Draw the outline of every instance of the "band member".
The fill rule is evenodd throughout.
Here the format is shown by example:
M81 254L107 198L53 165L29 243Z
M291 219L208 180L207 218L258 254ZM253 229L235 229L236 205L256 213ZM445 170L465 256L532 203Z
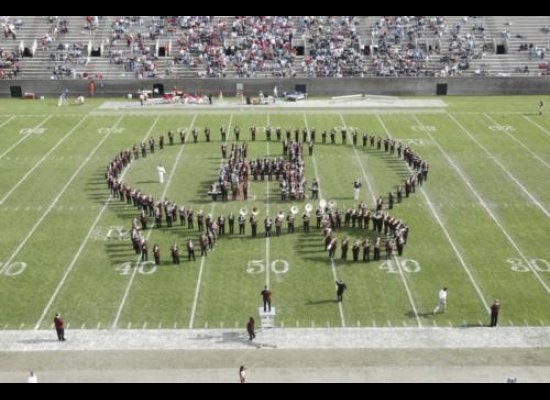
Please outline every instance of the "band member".
M162 133L159 138L159 149L162 150L163 150L164 146L164 136Z
M281 213L279 213L275 219L276 236L280 236L281 234L281 230L284 218L284 215Z
M232 234L234 233L234 228L235 216L232 211L231 211L228 217L229 233Z
M272 220L271 219L269 216L267 216L264 221L265 232L265 236L267 237L271 237Z
M256 129L255 125L254 125L250 127L251 136L251 140L254 141L256 140Z
M347 260L347 254L349 247L349 237L345 237L342 241L341 246L341 259L345 261Z
M153 253L155 264L158 265L160 264L160 249L158 245L156 243L153 248Z
M147 219L145 211L142 210L140 217L140 222L142 231L147 229Z
M206 139L206 142L210 142L210 134L211 132L209 127L205 127L204 131Z
M179 248L176 242L170 249L171 250L171 254L172 260L174 264L180 264L180 261Z
M353 183L354 199L357 200L359 199L360 193L360 189L362 185L360 181L359 180L355 180Z
M308 145L308 150L309 156L312 156L313 154L314 145L313 141L310 141Z
M292 213L292 212L287 215L287 232L290 233L294 233L295 231L295 214Z
M246 218L244 214L240 214L238 218L239 230L239 234L244 235L245 235L245 226Z
M269 141L271 141L271 127L269 126L268 125L265 129L266 140Z
M310 141L314 143L315 143L316 130L313 126L310 132Z
M373 260L376 261L380 260L380 253L381 243L381 239L382 238L378 237L375 242L374 247L374 255Z
M307 211L305 212L304 212L302 217L303 219L303 230L305 233L309 233L310 229L310 222L311 216L309 212Z
M368 262L370 261L370 257L371 245L370 241L367 237L364 241L363 239L362 247L363 245L363 260L364 262Z
M193 128L192 132L194 144L195 143L199 142L198 141L198 132L196 128Z
M277 126L275 131L276 131L277 142L278 141L282 140L281 139L281 127L279 126Z
M186 131L183 129L182 129L179 134L180 136L180 142L181 144L185 144Z
M346 145L347 135L347 131L346 127L342 127L341 130L342 144Z
M322 140L322 144L326 144L327 133L326 129L322 131L321 136Z
M257 222L258 224L257 218L255 215L251 215L249 221L251 225L251 235L252 237L256 237L257 233Z
M226 128L222 125L220 128L220 133L222 142L226 142Z
M188 239L186 246L187 247L188 257L188 261L192 261L191 260L195 261L195 253L193 241L190 239Z
M234 128L234 133L236 142L237 141L239 141L240 129L238 125L237 124Z
M367 144L368 136L366 132L367 131L364 131L362 137L362 144L363 148L366 148Z
M169 144L171 146L173 146L174 142L174 134L172 130L169 130L168 134Z
M221 148L222 158L225 159L227 158L227 144L224 142L221 146Z
M311 188L312 195L312 199L318 199L319 189L319 184L316 178L313 178Z
M353 244L352 249L353 261L356 262L358 261L360 249L360 245L358 240L355 240Z
M332 259L335 257L336 251L338 246L337 237L335 236L333 236L330 243L327 247L329 251L329 258Z
M335 144L335 138L336 132L334 128L332 128L330 132L330 134L331 144Z
M538 105L539 116L543 116L542 115L544 104L542 99L541 99L538 104Z
M141 241L141 260L144 261L148 261L148 250L146 241L143 238Z
M357 130L354 130L352 133L353 146L355 147L357 144L357 137L358 135Z
M388 207L389 209L393 209L394 201L394 196L393 192L389 192L388 199Z

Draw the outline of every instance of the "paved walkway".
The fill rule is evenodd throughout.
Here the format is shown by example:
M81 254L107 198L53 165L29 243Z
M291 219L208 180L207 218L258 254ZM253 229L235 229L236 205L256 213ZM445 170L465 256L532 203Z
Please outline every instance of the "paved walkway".
M55 330L9 330L0 332L0 350L5 351L19 351L90 350L135 350L139 349L156 350L220 350L256 348L291 349L426 349L436 348L447 349L472 348L533 348L550 347L550 327L509 327L495 328L483 327L449 328L428 327L424 328L289 328L259 329L255 340L250 342L244 329L196 329L188 330L168 329L152 330L154 329L118 330L102 329L66 330L67 342L57 342Z
M550 382L550 327L506 327L434 328L279 328L258 330L256 340L250 342L243 329L150 330L146 329L126 330L66 330L67 341L58 343L54 330L10 330L0 332L0 382L24 382L30 370L34 370L41 382L238 382L238 365L249 367L249 382L506 382L508 377L517 378L519 382Z

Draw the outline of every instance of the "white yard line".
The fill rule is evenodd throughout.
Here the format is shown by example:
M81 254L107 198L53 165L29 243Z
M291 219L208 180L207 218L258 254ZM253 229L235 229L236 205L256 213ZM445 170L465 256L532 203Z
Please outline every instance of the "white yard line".
M487 154L489 158L495 162L508 176L529 198L547 217L550 217L550 212L529 192L518 179L513 176L500 161L481 144L462 124L455 118L451 114L447 113L448 116ZM418 120L415 115L415 119Z
M53 209L59 200L63 195L67 189L72 183L76 178L80 172L101 146L110 136L108 133L96 146L89 155L74 173L60 191L59 193L38 221L33 227L27 235L20 243L16 249L9 258L3 265L9 266L13 260L25 246L36 230ZM0 269L0 274L2 271ZM119 118L123 118L122 116Z
M58 141L56 145L49 150L40 160L36 162L32 168L27 172L9 192L7 192L5 196L0 200L0 205L2 205L11 194L37 169L51 154L53 152L70 136L74 133L77 128L88 118L89 114L87 114L71 129L67 133L63 138Z
M202 279L203 273L206 257L202 257L199 269L199 273L197 278L197 282L195 290L191 312L189 322L189 329L193 328L197 308L198 304L198 300L202 283ZM228 125L226 139L231 133L231 128L233 117L231 113ZM211 210L211 214L213 214L215 207L215 203L213 203ZM224 159L222 158L219 165L223 165Z
M314 155L311 157L314 169L315 177L318 183L318 192L320 199L324 198L322 194L321 179L320 181L316 160ZM341 326L344 327L346 326L342 302L338 302L341 321ZM330 258L331 265L331 269L333 277L334 282L338 281L334 259ZM309 127L308 125L306 113L304 113L304 117L305 125L309 133Z
M0 128L1 128L5 125L9 123L11 121L17 116L15 115L13 115L5 121L0 124Z
M418 326L422 328L422 324L420 319L418 313L412 294L407 281L404 275L401 264L397 259L397 256L394 255L394 257L400 276L402 282L406 290L407 296L414 313ZM364 167L357 150L355 146L352 145L353 150L358 164L359 164L361 170L364 178L366 182L373 201L373 206L377 205L376 204L376 197L372 186L369 178L365 171ZM343 125L346 130L346 136L349 136L348 128L344 118L340 113L340 118Z
M536 159L541 163L548 168L550 168L550 164L541 158L513 135L507 131L504 131L504 133L517 143L528 152ZM500 126L503 126L500 124L492 118L486 113L482 114L490 121L500 127Z
M270 284L270 237L265 237L265 269L266 273L265 280L265 284L268 288ZM266 219L269 215L270 218L270 187L269 183L270 181L269 176L266 182ZM269 158L270 151L269 140L266 140L266 157ZM269 126L270 122L269 114L267 114L267 126ZM264 135L266 129L264 127Z
M116 313L115 318L112 324L111 328L116 328L121 315L123 309L127 300L128 296L137 272L139 268L136 266L133 270L132 274L125 289L123 296ZM164 185L164 189L159 199L164 199L168 190L170 186L171 181L174 176L179 162L186 146L186 144L183 144L180 149L175 160L171 170L168 178ZM145 241L148 241L152 232L154 227L154 222L149 230L145 238ZM197 116L196 113L188 130L189 132L194 124ZM141 255L137 257L136 263L141 259Z
M35 326L35 330L39 328L63 286L68 276L74 268L88 242L101 218L108 207L111 201L114 197L110 196L107 200L94 221L87 234L64 274L62 278L44 309L42 314ZM145 140L149 137L158 121L159 117L157 117L148 131L144 139ZM119 180L121 181L124 176L129 169L129 165L121 174ZM117 123L120 122L120 118Z
M451 165L452 165L455 171L461 178L478 200L480 204L499 228L512 246L531 270L539 281L548 294L550 292L550 288L542 278L536 269L531 264L529 260L517 245L489 207L479 193L475 189L470 181L454 161L443 149L431 134L427 130L426 133ZM422 126L422 124L415 115L413 115L418 124Z
M522 117L532 124L539 128L540 130L548 136L550 136L550 131L549 131L537 123L533 121L528 117L524 115L522 115Z
M15 143L3 153L0 155L0 159L1 159L12 150L29 137L33 135L29 133L25 135ZM52 115L47 116L42 122L33 128L34 129L38 128L41 126L51 118L54 116Z
M485 299L482 292L462 256L450 234L443 223L439 215L430 199L425 191L423 187L419 187L420 190L429 208L432 215L438 223L450 245L468 277L475 290L482 302L487 312L490 310L489 306ZM376 116L380 124L388 136L388 137L393 138L390 132L379 115ZM408 167L409 171L412 171L410 167Z

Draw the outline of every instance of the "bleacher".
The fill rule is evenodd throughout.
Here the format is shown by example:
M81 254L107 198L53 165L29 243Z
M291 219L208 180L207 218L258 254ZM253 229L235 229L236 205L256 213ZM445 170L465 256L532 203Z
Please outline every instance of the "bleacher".
M1 79L145 79L154 77L191 78L227 77L232 78L386 76L418 77L423 76L531 76L549 73L546 55L550 50L550 16L404 17L363 16L359 17L234 17L230 16L198 17L105 16L101 17L69 16L11 16L2 18L2 25L13 25L16 37L1 35L0 46L3 55L0 59Z

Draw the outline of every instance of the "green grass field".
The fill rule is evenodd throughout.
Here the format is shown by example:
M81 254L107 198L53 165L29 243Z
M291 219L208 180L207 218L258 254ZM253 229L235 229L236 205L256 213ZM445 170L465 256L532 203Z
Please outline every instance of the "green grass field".
M0 131L0 329L29 329L50 327L54 312L62 312L72 328L204 328L244 328L249 315L259 319L260 291L267 282L272 289L278 327L398 326L468 326L488 323L488 307L496 297L501 303L501 326L550 325L550 111L540 117L536 108L539 97L446 97L447 109L383 110L325 110L297 111L254 109L227 111L169 110L119 111L97 110L102 100L89 101L82 106L57 107L55 100L31 101L1 100ZM282 156L282 143L264 141L263 126L316 127L318 137L313 158L305 154L307 182L318 176L322 198L336 201L338 208L356 207L350 184L358 177L364 183L360 194L371 209L374 197L384 196L408 175L407 165L396 157L369 147L342 145L339 133L336 145L321 145L321 130L344 126L403 140L431 164L429 181L390 213L406 221L411 231L403 257L366 263L349 261L331 260L323 249L323 238L312 217L312 232L304 235L299 218L296 233L279 237L263 238L263 224L259 224L259 238L252 239L248 222L247 236L225 235L207 257L188 263L184 243L190 236L197 243L198 231L178 227L146 230L150 250L155 242L161 246L162 266L140 265L127 236L119 240L116 229L122 226L127 232L138 210L109 196L103 173L115 154L148 137L195 126L201 131L199 143L176 144L129 165L123 181L159 198L164 196L188 207L218 215L258 206L261 222L268 211L273 217L279 210L287 213L294 203L303 211L306 202L280 203L277 182L252 182L253 199L243 202L211 202L205 192L218 175L221 159L219 126L241 126L241 138L249 142L249 157ZM446 314L431 316L440 287L448 286L448 308ZM348 287L341 305L335 302L335 277L344 279ZM176 240L181 248L182 262L178 267L171 264L169 248ZM161 161L167 168L167 186L158 184L155 167ZM337 232L338 237L364 238L366 232L350 228ZM249 126L260 126L257 142L250 142ZM213 141L205 144L203 127L211 126Z

